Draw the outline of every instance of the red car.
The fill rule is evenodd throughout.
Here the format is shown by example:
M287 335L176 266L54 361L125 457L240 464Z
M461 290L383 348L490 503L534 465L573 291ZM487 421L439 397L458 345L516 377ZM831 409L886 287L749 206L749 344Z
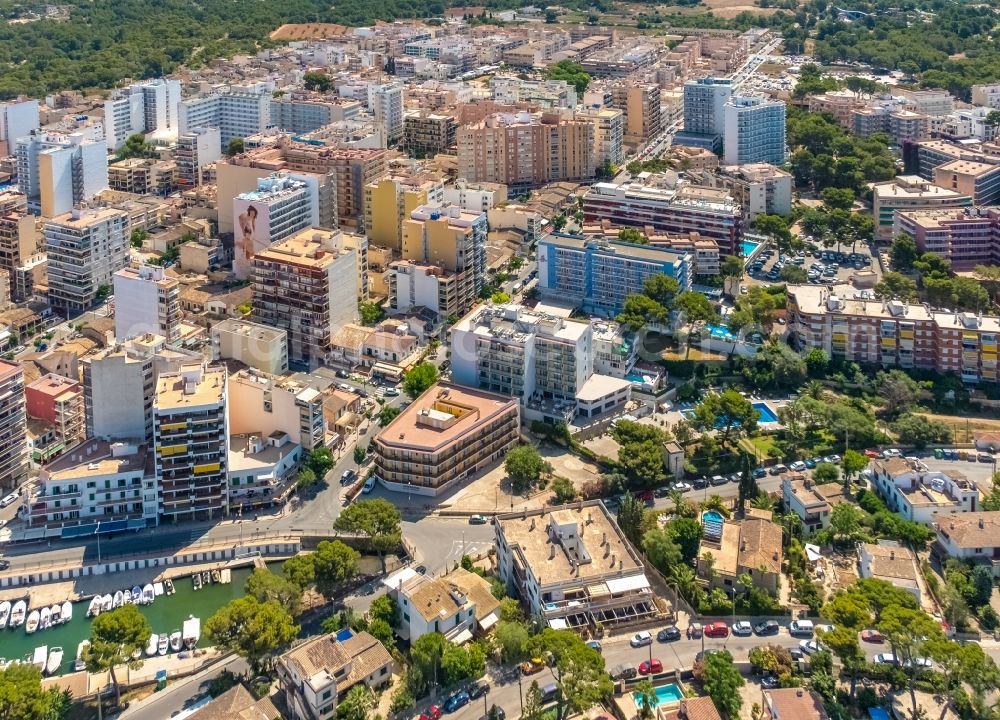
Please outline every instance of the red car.
M869 458L880 458L881 454L878 450L872 449L867 449L864 451L864 455Z
M707 637L721 638L728 637L729 633L729 628L725 622L718 621L720 622L710 623L704 627L704 635Z
M877 630L868 628L862 631L861 634L861 640L868 643L880 643L884 642L884 638Z
M649 674L657 674L663 672L663 666L660 660L653 657L651 660L644 661L640 664L638 669L639 673L644 675Z
M443 713L442 709L436 705L431 705L426 714L422 713L419 716L418 720L438 720L442 717Z
M652 490L647 490L636 494L636 498L641 501L645 503L650 505L654 503L654 494Z

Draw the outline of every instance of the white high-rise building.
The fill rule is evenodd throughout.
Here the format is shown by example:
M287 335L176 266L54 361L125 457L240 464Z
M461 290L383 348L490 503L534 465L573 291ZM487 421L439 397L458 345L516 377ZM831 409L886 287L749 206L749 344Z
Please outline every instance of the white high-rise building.
M202 168L221 159L221 134L219 128L210 128L198 127L178 136L175 156L178 172L178 185L195 186L201 184L202 176Z
M377 123L381 124L384 130L386 141L391 144L402 139L404 122L404 98L402 86L393 84L373 84L368 87L368 106L374 115Z
M40 127L39 108L38 100L23 99L0 103L0 156L6 156L13 153L16 140L21 137L28 135Z
M120 148L128 137L137 133L148 133L169 137L178 135L178 105L181 100L181 85L179 81L166 79L155 79L143 83L135 84L115 92L110 100L105 102L105 134L109 149L116 150Z
M96 193L108 188L108 160L106 144L103 140L96 140L82 132L67 135L50 133L33 132L17 139L15 151L19 189L27 196L28 209L45 217L53 217L68 212L75 206L92 198Z
M46 248L50 306L72 312L81 312L90 308L97 299L102 286L110 287L115 273L126 265L128 258L128 240L129 216L126 211L109 208L95 210L74 210L54 217L45 224L44 233Z
M116 305L115 316L115 338L120 341L148 333L160 335L172 342L180 337L180 324L179 283L175 278L167 276L164 268L143 264L137 268L129 267L120 270L114 274L114 289Z
M753 163L768 163L781 166L786 160L786 107L783 101L770 99L762 95L738 96L733 95L723 107L724 125L723 150L725 163L732 165L739 165Z
M252 86L250 87L234 87L181 101L178 106L178 130L180 134L187 133L198 127L215 127L220 129L221 148L225 149L232 139L242 138L262 132L270 125L271 92L264 86Z

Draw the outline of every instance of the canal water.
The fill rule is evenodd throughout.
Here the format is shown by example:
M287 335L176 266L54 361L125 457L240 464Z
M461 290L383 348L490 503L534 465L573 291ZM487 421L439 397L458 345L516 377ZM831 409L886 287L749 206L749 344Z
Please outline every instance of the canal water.
M197 645L204 648L208 643L204 635L204 623L218 609L233 600L244 596L244 586L253 566L232 569L232 582L225 584L210 584L195 592L190 575L174 578L175 594L158 596L152 604L138 607L150 624L153 632L167 635L182 629L183 621L192 615L201 619L202 635ZM73 603L73 617L70 622L27 635L23 626L12 630L8 628L0 630L0 656L8 660L30 656L36 647L45 645L50 648L60 646L64 649L64 662L59 674L72 671L78 645L81 641L90 637L91 618L86 617L89 600ZM115 574L107 574L107 591L112 594L120 588L114 585Z

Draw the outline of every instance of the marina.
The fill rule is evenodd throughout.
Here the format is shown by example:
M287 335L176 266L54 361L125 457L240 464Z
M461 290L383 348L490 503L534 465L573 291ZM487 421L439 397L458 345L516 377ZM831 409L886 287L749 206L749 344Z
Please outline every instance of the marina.
M0 629L0 654L5 662L16 659L27 660L50 674L62 674L83 668L79 659L90 635L90 624L96 615L131 602L148 619L153 633L142 655L146 660L198 646L203 648L208 644L201 636L201 628L205 620L226 603L243 596L245 582L253 566L220 569L214 574L218 581L213 582L213 573L181 574L169 580L118 590L74 603L67 602L45 607L29 608L25 600L7 601L0 605L0 618L7 611L7 627ZM195 591L192 577L198 577L200 590ZM109 587L114 583L114 574L107 576ZM48 620L48 626L42 626L43 614ZM207 575L208 583L202 583L203 575Z

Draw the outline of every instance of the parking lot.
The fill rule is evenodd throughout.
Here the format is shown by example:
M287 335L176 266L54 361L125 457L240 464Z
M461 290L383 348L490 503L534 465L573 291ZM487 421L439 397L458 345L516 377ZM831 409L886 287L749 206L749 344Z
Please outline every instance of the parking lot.
M783 254L772 248L767 248L748 265L747 270L751 283L766 285L782 282L781 271L785 266L796 266L802 268L806 273L807 282L811 284L835 285L849 282L852 275L858 272L873 271L878 274L878 265L864 247L853 252L817 249L806 249L793 253Z

